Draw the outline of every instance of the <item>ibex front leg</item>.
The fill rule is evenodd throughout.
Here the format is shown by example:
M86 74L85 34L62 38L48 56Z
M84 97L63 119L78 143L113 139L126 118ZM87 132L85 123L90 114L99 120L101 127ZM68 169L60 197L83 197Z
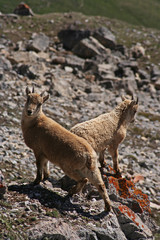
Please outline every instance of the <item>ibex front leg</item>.
M116 173L120 173L121 171L119 167L119 163L118 156L119 156L118 151L118 146L113 144L108 147L108 151L112 158L113 162L113 167L116 172Z
M47 173L47 168L46 166L47 162L46 158L42 155L38 155L38 157L35 153L36 159L37 173L36 178L34 182L34 184L38 184L44 179L42 178L48 176Z

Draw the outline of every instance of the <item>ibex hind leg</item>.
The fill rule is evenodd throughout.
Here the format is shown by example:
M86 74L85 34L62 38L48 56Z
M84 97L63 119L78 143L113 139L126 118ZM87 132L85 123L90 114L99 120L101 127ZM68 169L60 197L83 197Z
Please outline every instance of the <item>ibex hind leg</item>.
M101 176L101 174L99 168L97 167L94 171L90 173L88 178L89 180L97 189L102 198L103 198L105 206L105 211L107 211L107 212L111 210L111 202L108 195L105 185Z
M68 196L72 196L72 195L77 193L81 191L87 182L89 180L86 178L81 179L83 180L78 181L76 185L72 187L69 191Z

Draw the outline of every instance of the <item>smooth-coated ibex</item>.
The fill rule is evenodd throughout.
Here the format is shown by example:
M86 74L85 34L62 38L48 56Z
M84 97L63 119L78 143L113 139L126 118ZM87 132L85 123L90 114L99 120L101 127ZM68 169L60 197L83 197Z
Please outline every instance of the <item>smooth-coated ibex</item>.
M37 175L35 180L35 184L39 184L41 180L42 181L49 177L48 162L49 161L60 167L64 172L68 176L76 181L77 181L77 185L72 188L69 192L69 196L79 192L81 190L88 180L97 188L100 194L104 200L105 206L105 210L108 211L111 209L111 203L109 199L105 185L103 181L98 167L97 160L97 155L91 146L87 142L86 140L72 133L50 118L45 115L42 110L42 105L49 97L49 95L43 97L43 94L39 94L35 93L33 88L32 92L26 87L27 100L23 112L21 121L22 129L24 140L27 146L32 149L35 155L36 159L37 171Z
M120 173L118 158L118 145L125 139L127 130L129 124L134 121L135 115L137 111L138 105L138 97L136 101L132 98L133 99L127 99L124 97L122 97L122 102L110 112L99 116L96 118L78 124L71 128L71 132L87 140L87 141L93 148L99 156L99 160L103 168L104 166L104 153L106 148L108 148L109 154L112 156L114 169L116 173Z

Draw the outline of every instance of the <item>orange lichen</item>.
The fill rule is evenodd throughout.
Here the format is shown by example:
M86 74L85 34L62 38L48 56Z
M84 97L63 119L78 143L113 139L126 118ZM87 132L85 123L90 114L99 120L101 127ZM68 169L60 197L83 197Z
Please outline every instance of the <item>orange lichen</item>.
M139 204L142 211L144 210L148 212L150 212L150 203L147 195L143 193L142 192L141 190L137 189L136 188L133 182L124 178L120 177L121 178L116 178L112 176L111 176L108 178L110 186L111 185L114 186L114 187L119 195L121 197L126 199L129 198L136 200ZM110 167L111 172L113 172L113 169ZM135 207L136 209L136 204Z
M138 222L138 219L135 213L130 209L126 206L124 205L119 205L119 207L118 207L121 213L125 214L123 215L128 215L133 222L138 226L141 224ZM145 228L144 227L143 224L141 227Z

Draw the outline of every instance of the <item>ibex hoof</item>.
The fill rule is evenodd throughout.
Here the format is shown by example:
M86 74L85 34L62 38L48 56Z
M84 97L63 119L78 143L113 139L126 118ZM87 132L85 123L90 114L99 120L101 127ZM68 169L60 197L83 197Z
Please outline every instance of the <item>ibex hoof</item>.
M37 185L40 184L40 180L36 179L33 181L33 185Z
M112 210L112 208L111 204L106 204L105 207L105 211L108 212Z

